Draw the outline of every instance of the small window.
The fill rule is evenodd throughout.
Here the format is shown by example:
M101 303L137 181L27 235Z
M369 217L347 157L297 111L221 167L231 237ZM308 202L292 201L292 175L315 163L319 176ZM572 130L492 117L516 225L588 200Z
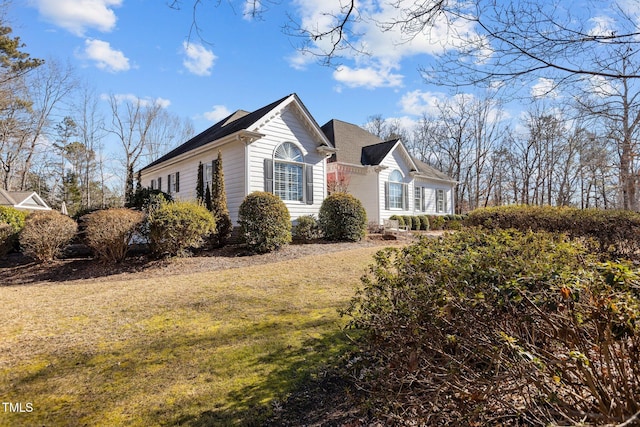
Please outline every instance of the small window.
M416 186L415 188L414 186L414 210L417 211L424 211L424 189L425 188Z
M436 192L436 211L439 213L445 213L447 210L447 204L445 191L439 188Z
M150 188L151 190L155 190L156 188L156 180L154 179L152 179L150 183Z
M204 183L206 189L207 185L211 190L212 186L213 176L213 165L212 163L208 163L204 165Z

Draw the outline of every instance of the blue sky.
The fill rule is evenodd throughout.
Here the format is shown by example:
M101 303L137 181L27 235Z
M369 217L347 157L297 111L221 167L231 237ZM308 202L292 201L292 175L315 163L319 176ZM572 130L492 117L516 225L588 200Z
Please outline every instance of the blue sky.
M288 23L287 13L302 22L321 22L320 10L330 3L325 0L296 0L269 7L262 20L243 16L243 1L224 0L216 7L216 1L204 1L197 14L202 36L191 33L192 9L187 0L182 10L170 9L163 0L16 0L11 7L10 22L16 35L26 44L25 51L36 57L53 58L73 64L81 77L89 81L100 94L130 95L147 99L162 99L172 113L193 119L196 131L200 132L235 109L253 110L295 91L321 125L333 118L363 125L371 115L417 118L424 101L440 90L427 87L416 69L430 60L427 50L436 46L395 46L368 29L362 29L362 34L370 33L366 43L378 45L375 56L370 58L346 58L344 67L337 69L323 66L300 54L293 45L299 41L283 33L282 27Z

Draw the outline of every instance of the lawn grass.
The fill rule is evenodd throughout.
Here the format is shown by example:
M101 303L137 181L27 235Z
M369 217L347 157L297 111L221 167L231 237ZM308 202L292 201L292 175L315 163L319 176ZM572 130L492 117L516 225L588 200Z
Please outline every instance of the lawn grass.
M376 248L368 247L270 264L220 271L149 278L137 274L128 280L59 282L24 286L0 287L0 398L5 402L31 403L33 412L13 413L0 409L0 425L82 425L103 426L124 425L139 426L162 425L250 425L264 417L275 400L280 399L348 345L340 330L342 322L337 312L351 297Z

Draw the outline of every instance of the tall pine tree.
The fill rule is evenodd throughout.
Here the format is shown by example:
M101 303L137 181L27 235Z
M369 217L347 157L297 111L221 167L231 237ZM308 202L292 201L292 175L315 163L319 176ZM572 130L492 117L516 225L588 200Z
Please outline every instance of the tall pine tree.
M212 200L212 211L216 220L217 229L213 236L213 245L216 247L222 247L227 243L232 233L233 227L227 205L222 159L222 155L219 150L213 173L212 192L211 198Z

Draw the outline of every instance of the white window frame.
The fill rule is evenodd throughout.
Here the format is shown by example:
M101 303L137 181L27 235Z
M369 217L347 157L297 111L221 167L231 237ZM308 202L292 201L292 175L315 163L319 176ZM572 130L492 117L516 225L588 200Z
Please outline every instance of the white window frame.
M168 190L168 194L170 194L172 195L176 193L176 172L169 174Z
M305 198L304 157L302 149L292 142L284 142L278 146L274 152L273 161L273 193L279 197L284 201L291 201L304 202Z
M406 187L403 182L404 178L402 174L399 170L393 170L389 176L388 194L389 202L389 210L405 210L404 202L406 197L404 193Z
M444 189L437 189L436 192L436 212L439 213L446 213L447 209L447 205L446 194Z
M421 186L414 186L414 211L421 212L425 212L425 188Z
M203 164L204 168L203 170L204 178L204 188L205 190L208 185L209 187L211 192L212 188L213 174L213 164L210 162Z

